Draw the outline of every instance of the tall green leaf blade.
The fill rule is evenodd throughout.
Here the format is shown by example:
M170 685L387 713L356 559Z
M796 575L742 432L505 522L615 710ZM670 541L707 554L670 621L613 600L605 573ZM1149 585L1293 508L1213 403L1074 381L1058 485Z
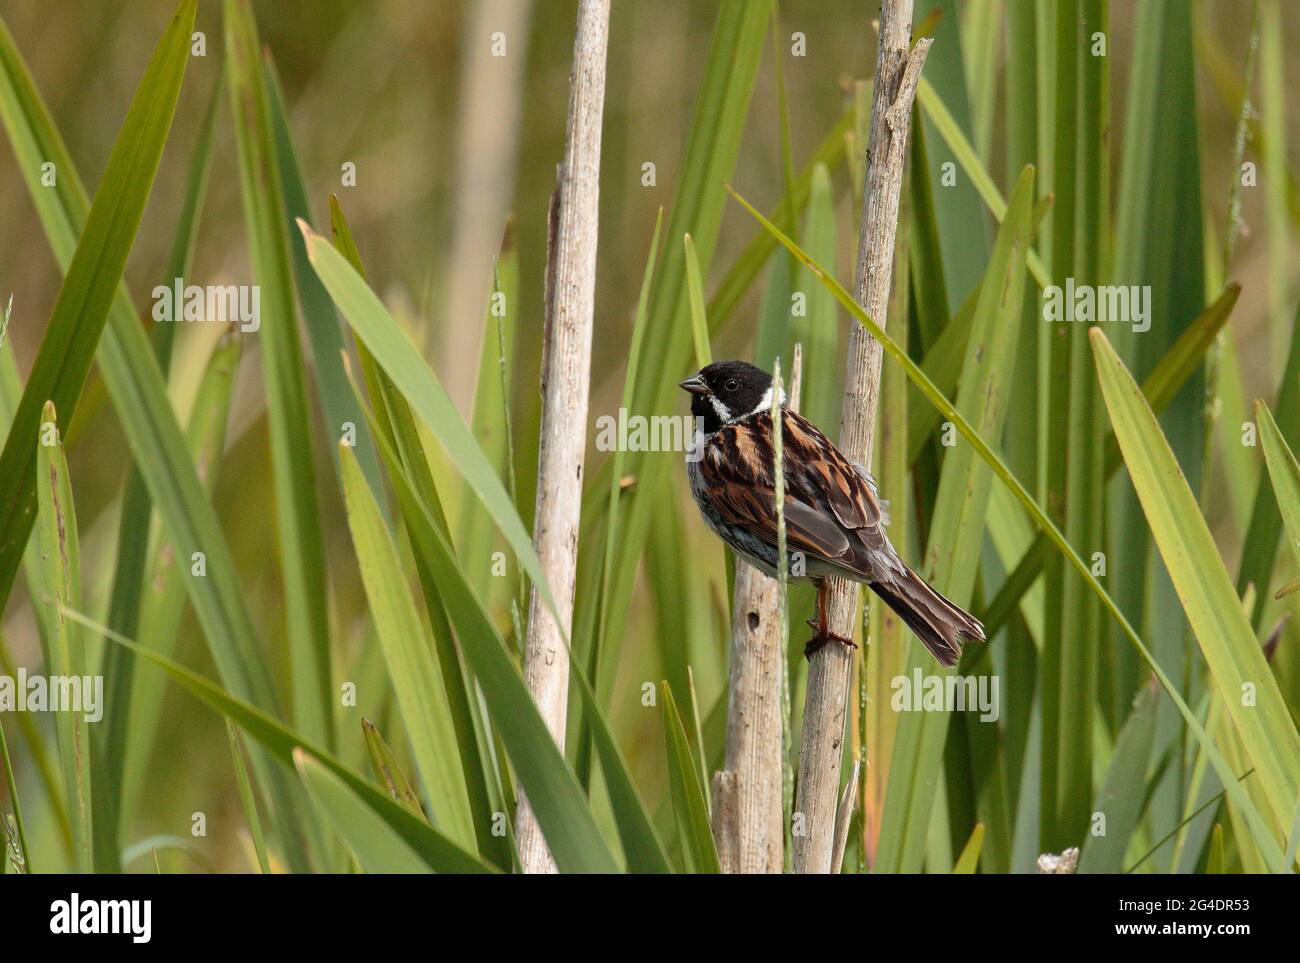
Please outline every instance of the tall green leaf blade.
M788 356L788 346L791 342L791 312L795 267L794 259L786 251L779 251L773 258L768 271L767 282L759 308L754 349L754 363L766 370L770 369L775 357Z
M1287 121L1286 98L1287 89L1282 16L1283 4L1278 0L1263 0L1260 6L1259 61L1261 95L1259 120L1262 133L1260 149L1263 172L1261 187L1266 199L1264 204L1266 236L1268 316L1274 370L1276 374L1287 345L1289 304L1295 290L1289 280L1293 240L1287 208L1288 169L1287 164L1287 145L1291 128Z
M503 869L509 869L514 857L508 838L492 833L494 813L512 810L507 776L498 765L490 726L476 697L472 697L472 680L461 661L442 597L431 569L418 552L416 562L448 698L477 833L479 851ZM365 382L375 411L371 423L372 433L396 453L397 462L408 474L413 489L443 536L451 537L420 434L408 403L360 340L356 346ZM335 195L330 198L330 222L334 245L364 280L364 267L350 228ZM488 516L486 530L491 530L491 520Z
M837 305L832 295L815 282L815 278L805 269L801 269L795 286L806 297L805 316L794 320L795 339L803 345L803 372L801 412L815 424L830 426L838 419L842 395L843 365L840 350L840 329ZM836 264L836 236L835 203L829 171L823 164L814 168L803 235L808 253L820 263ZM788 347L780 356L787 361L794 356Z
M1259 628L1269 593L1281 530L1278 502L1268 492L1268 480L1261 475L1255 489L1253 506L1243 548L1242 559L1236 584L1239 595L1250 585L1255 586L1255 604L1251 614L1252 626ZM1298 306L1283 374L1272 409L1277 412L1277 427L1281 435L1293 445L1300 443L1300 306Z
M89 680L84 634L81 625L64 617L64 608L78 608L81 603L81 583L79 537L66 459L53 403L47 402L43 409L37 453L37 493L39 508L38 537L43 564L42 603L50 608L54 633L51 643L53 662L48 671L69 680ZM73 867L80 873L94 872L94 807L92 801L92 744L86 705L54 706L65 789L73 833Z
M256 800L244 760L242 745L233 723L226 718L226 728L239 795L248 825L259 869L263 875L268 875L271 871L260 817L258 813Z
M1153 683L1142 690L1120 732L1094 810L1105 819L1103 833L1088 835L1085 840L1078 868L1079 873L1119 873L1124 869L1123 858L1140 817L1146 791L1146 778L1154 732L1159 690Z
M1028 247L1033 199L1033 168L1026 168L1016 185L1010 207L997 238L974 313L957 404L983 438L999 439L1003 422L1023 303L1026 251ZM949 719L946 712L912 712L899 719L875 867L877 871L912 872L921 870ZM935 582L936 588L959 605L968 604L975 584L993 474L969 444L953 448L945 458L922 572ZM913 641L907 672L934 670L929 654Z
M670 789L680 842L688 870L693 873L719 874L721 870L709 819L707 804L680 715L676 707L671 688L666 681L659 685L662 707Z
M1001 33L1000 26L1005 14L1001 0L993 0L989 3L966 6L962 11L961 36L966 73L966 81L971 103L972 127L981 158L987 162L991 151L992 132L998 91L997 78Z
M921 366L938 387L947 394L954 393L961 374L979 289L976 289L961 308L942 328L921 360ZM917 461L935 429L942 423L939 415L915 386L909 385L907 389L908 415L910 430L908 461L909 465Z
M1250 522L1253 503L1262 468L1249 446L1240 444L1240 426L1250 419L1248 393L1243 377L1242 359L1234 338L1226 336L1215 343L1217 358L1216 394L1220 407L1217 411L1218 456L1222 464L1223 484L1221 489L1227 498L1234 531L1240 534L1243 541Z
M744 295L754 283L777 246L776 242L765 232L759 231L736 259L718 284L708 303L708 315L713 326L720 326L729 318ZM834 171L846 158L847 135L853 129L854 113L851 109L844 112L812 153L808 162L795 179L793 205L796 215L805 208L810 194L812 173L819 163ZM791 223L789 216L790 200L784 197L772 212L771 219L781 227L788 228Z
M19 713L15 718L40 779L60 840L68 851L72 851L72 831L62 787L43 734L31 713ZM0 430L7 431L21 396L22 384L11 343L6 340L0 344ZM22 566L29 597L40 592L42 564L38 539L29 539ZM53 661L50 651L50 640L53 634L52 621L45 606L37 605L33 610L43 658L47 665ZM12 659L5 646L5 639L0 634L0 672L11 677L17 675ZM17 798L14 794L15 820L20 823L15 828L23 852L29 852L25 843L20 842L26 833L18 814ZM8 300L0 325L7 326L12 308L12 299Z
M128 651L112 646L105 654L101 672L105 678L105 733L97 742L96 799L100 830L96 837L97 859L103 866L119 869L120 847L118 841L123 776L130 733L132 692L134 683L133 664ZM132 465L124 491L118 531L118 546L107 625L127 637L138 635L141 602L149 553L152 509L148 488L137 466ZM210 169L213 132L223 89L223 78L218 77L191 161L183 203L164 278L168 284L189 274ZM178 325L169 322L156 325L151 339L161 369L168 370Z
M955 875L972 875L976 870L980 857L985 835L984 824L980 823L975 826L967 843L962 852L954 864L952 872Z
M1058 712L1056 757L1044 751L1044 768L1054 758L1057 772L1044 774L1044 779L1055 779L1055 813L1049 813L1045 796L1040 837L1051 852L1088 829L1093 788L1093 750L1094 716L1098 698L1098 657L1102 623L1100 605L1086 584L1069 571L1063 580L1056 689L1043 705L1054 704ZM1109 209L1108 155L1101 147L1109 127L1107 58L1095 56L1088 47L1095 33L1108 34L1103 2L1082 0L1072 17L1062 5L1061 18L1075 47L1078 124L1073 140L1075 154L1060 153L1056 168L1059 182L1064 164L1078 167L1076 209L1063 228L1078 232L1077 243L1071 244L1072 266L1067 273L1079 283L1102 285L1102 259ZM1102 409L1086 343L1088 324L1071 323L1065 337L1069 339L1068 433L1065 437L1065 535L1072 544L1086 546L1104 545ZM1049 584L1043 651L1050 666L1054 651L1052 597ZM1053 238L1053 273L1058 278L1068 275L1057 256L1058 236ZM1061 204L1051 207L1054 227L1068 199L1058 194ZM1058 107L1058 131L1067 125Z
M1138 497L1190 623L1236 729L1265 788L1277 826L1289 826L1300 790L1300 739L1273 677L1186 481L1149 407L1112 347L1099 332L1093 332L1093 349L1104 397Z
M1213 828L1209 852L1205 866L1205 874L1210 875L1222 874L1224 870L1224 845L1222 828L1221 824L1216 823Z
M147 203L170 128L188 60L197 0L183 0L155 49L119 133L93 205L88 214L0 458L0 606L7 598L35 518L36 443L42 407L49 400L70 423ZM23 109L10 95L0 101L7 127L16 122L15 114ZM14 74L13 58L5 57L5 72ZM4 47L13 47L6 28ZM67 176L71 172L56 169L58 175Z
M587 602L588 593L578 592L578 614L586 618L589 607L594 628L588 664L597 700L609 693L617 666L611 641L607 639L611 584L622 520L624 466L626 459L625 446L618 445L603 470L608 500L605 521L605 540L599 575L599 591L595 606ZM638 380L648 312L649 295L659 256L663 211L661 207L656 214L655 226L645 264L636 308L620 407L630 409ZM588 742L584 736L588 723L584 715L579 743L579 772L584 771ZM583 564L580 554L580 575L587 575L590 566ZM584 504L583 516L589 520L594 512ZM599 501L592 507L599 508Z
M394 801L388 795L347 767L328 751L315 745L253 705L228 693L212 682L173 661L148 650L77 613L68 610L65 614L117 644L131 649L138 657L163 671L184 689L247 733L285 766L293 766L295 750L304 751L317 760L344 783L435 871L453 873L481 873L493 870Z
M951 314L979 284L985 272L990 250L987 220L981 208L979 197L970 180L962 179L955 184L944 185L943 167L956 159L950 148L935 135L936 129L927 118L924 126L929 167L926 173L932 186L944 267L945 286L949 299L946 313ZM934 25L934 47L927 59L923 84L932 86L938 95L950 108L956 124L968 141L971 129L957 10L955 0L921 0L916 6L914 18L918 23L935 11L942 11Z
M641 874L667 874L673 870L643 801L631 777L629 768L599 705L594 692L583 673L574 671L573 676L577 682L584 709L584 718L592 719L592 732L614 813L629 872Z
M580 670L573 672L583 698L582 726L584 733L589 729L599 755L616 816L620 817L620 837L630 872L668 873L671 867L653 823L649 818L601 709L600 693L607 691L606 676L612 676L616 668L613 659L608 658L604 620L608 612L610 579L620 523L622 469L625 455L621 445L611 455L603 562L600 573L598 620L590 662L593 682L590 686ZM622 397L622 407L628 407L635 392L648 309L649 292L658 260L663 211L661 207L657 213L634 318L633 331ZM582 738L579 744L585 752L587 741Z
M691 697L692 677L707 668L721 681L725 668L713 655L716 651L717 627L715 601L711 587L692 575L691 569L681 564L681 546L687 544L682 506L674 505L662 507L655 520L654 535L646 544L645 573L655 600L671 600L671 604L656 604L653 614L654 619L651 637L661 676L679 696L686 729L693 732L700 722L695 714L695 702Z
M304 363L294 302L289 232L269 97L265 83L255 22L249 0L226 0L224 11L229 81L241 175L243 206L253 272L260 292L259 336L270 432L272 471L291 672L292 710L297 728L328 746L334 743L325 557L314 471L311 420L303 374Z
M868 606L866 633L869 646L859 668L858 693L859 708L858 759L861 780L862 872L875 866L881 822L900 714L890 705L894 681L907 663L911 642L903 621L885 605ZM872 469L881 491L890 493L890 540L907 552L913 527L910 492L911 459L908 452L912 413L907 402L908 381L904 373L892 365L881 369L879 434ZM892 316L906 318L915 306L912 296L912 258L900 256L895 260L889 310ZM898 251L911 248L918 214L910 191L903 195L905 206L900 214ZM900 344L906 349L910 336L908 323L896 327Z
M1300 563L1300 468L1291 449L1268 408L1261 402L1257 401L1255 407L1259 435L1275 497L1292 550L1291 559L1293 563Z
M354 450L366 477L377 497L381 494L377 458L365 419L353 395L343 367L343 358L348 352L340 322L332 303L310 266L301 236L295 231L288 231L293 260L293 273L311 353L317 391L331 437L336 439L348 432L354 439ZM273 61L268 52L263 59L265 86L287 222L300 219L312 224L311 210L286 115L283 93ZM337 449L331 444L329 450L338 470Z
M1076 796L1066 784L1079 778L1071 751L1089 752L1089 745L1080 743L1091 733L1080 733L1068 714L1074 698L1067 688L1082 655L1080 628L1069 623L1066 609L1080 604L1077 577L1059 554L1053 553L1045 564L1044 646L1039 658L1038 698L1041 706L1040 847L1050 852L1062 852L1076 836L1078 827L1064 824L1063 810L1091 801L1091 789ZM1050 271L1054 278L1068 278L1075 269L1075 231L1078 195L1079 164L1075 163L1079 125L1080 0L1063 0L1057 6L1053 46L1054 134L1050 164L1054 201L1050 215ZM1039 451L1043 503L1052 519L1068 539L1077 534L1081 499L1089 494L1070 487L1075 464L1069 445L1080 443L1074 376L1081 352L1082 325L1070 324L1057 329L1040 344L1047 376L1044 386L1044 428L1048 442ZM1064 445L1064 451L1057 450L1050 442Z
M1139 336L1131 326L1118 326L1116 334L1128 338L1132 350L1126 354L1117 342L1117 350L1136 375L1142 376L1204 306L1207 299L1202 182L1203 123L1197 102L1198 66L1193 55L1192 30L1195 8L1186 4L1167 4L1156 42L1160 45L1159 87L1155 109L1158 123L1150 194L1141 200L1150 207L1137 210L1136 230L1140 259L1130 265L1115 261L1115 282L1151 285L1151 317L1168 321ZM1216 403L1206 394L1207 376L1199 371L1161 417L1160 425L1193 491L1202 491L1208 467L1204 464L1206 405ZM1166 567L1154 563L1145 582L1147 632L1156 646L1156 655L1166 667L1181 668L1195 654L1188 622ZM1183 756L1156 788L1149 810L1153 832L1171 831L1182 817ZM1144 588L1136 564L1155 556L1148 544L1130 562L1113 550L1108 573L1127 592ZM1112 533L1137 536L1143 527L1132 489L1120 485L1125 511L1109 520ZM1157 739L1179 726L1171 706L1158 708ZM1202 672L1192 676L1188 692L1193 694L1206 681ZM1141 678L1136 666L1120 682L1137 685ZM1126 690L1114 693L1115 700L1129 698Z
M1006 56L1004 123L1006 141L1005 160L1005 183L1012 183L1025 164L1038 163L1038 98L1040 93L1036 81L1039 56L1036 43L1038 9L1034 4L1009 3L1005 6ZM1017 444L1006 452L1009 466L1023 477L1036 477L1039 460L1039 397L1044 388L1038 375L1038 367L1042 324L1030 323L1022 326L1013 383L1017 385L1017 399L1008 415L1006 429L1009 437L1017 439ZM1038 292L1032 288L1026 291L1026 311L1032 313L1039 307ZM1050 189L1040 169L1036 182L1037 198L1042 199Z
M1005 216L1007 206L985 165L980 161L974 148L939 94L924 76L918 85L917 102L924 110L927 119L970 180L970 186L997 220L1001 222ZM1037 252L1031 249L1028 254L1029 272L1040 288L1050 283L1050 275ZM951 192L946 190L939 192L943 195ZM957 311L955 305L948 310Z
M551 852L562 872L616 873L618 865L605 845L577 781L542 720L516 664L460 566L446 532L436 525L415 491L395 452L382 434L376 433L382 459L391 481L415 551L439 587L466 660L474 674L521 783L525 788Z
M293 750L294 763L309 794L345 841L360 866L368 873L416 874L430 872L431 868L401 836L390 826L350 787L332 771L301 748Z
M454 555L445 533L434 525L386 438L379 434L381 452L392 478L417 557L423 561L448 601L448 611L462 639L467 641L467 659L482 682L484 676L501 680L500 686L483 685L484 697L497 716L505 743L526 786L546 786L548 794L532 802L544 833L560 833L561 843L547 835L548 844L562 869L570 865L575 871L592 871L601 857L574 851L570 836L575 815L581 823L581 811L570 795L563 759L546 732L545 726L525 688L521 703L519 675L487 612ZM591 725L629 869L634 872L662 873L671 871L667 859L593 691L574 659L572 663L585 718ZM540 755L555 755L563 772L558 772L536 757L537 746L548 746ZM551 807L567 804L570 813L557 812Z
M186 433L187 448L198 471L202 494L210 499L216 488L220 456L225 446L229 409L242 346L240 338L226 334L218 344L203 370ZM159 525L146 556L153 561L142 584L138 635L163 655L172 656L180 640L180 628L185 614L187 599L185 584L191 569L175 564L175 545ZM128 707L125 714L130 723L126 733L121 794L123 813L135 812L148 777L155 770L150 757L163 729L160 725L167 678L159 673L147 673L137 679L133 673Z
M698 257L691 237L688 232L683 238L691 325L696 364L700 369L711 363L712 357L709 339L709 327L705 309L703 286Z
M1257 811L1267 813L1270 807L1262 782L1258 779L1250 756L1217 688L1212 688L1207 723L1217 745L1221 747L1232 771L1241 774L1239 778L1246 797ZM1248 812L1238 801L1229 796L1223 804L1231 827L1239 861L1243 872L1252 874L1281 873L1291 866L1280 852L1276 854L1266 852L1273 840L1266 836L1262 837L1253 831L1248 820ZM1278 826L1277 833L1285 832L1285 826Z
M471 425L472 430L499 476L509 481L508 488L518 504L518 495L513 480L512 400L508 389L511 384L517 327L519 323L519 256L513 222L507 224L495 265L488 307L484 314L484 330ZM496 578L490 557L497 540L491 516L480 506L467 483L461 498L457 542L466 571L476 578L476 586L490 598L497 585L510 585L510 580Z
M1141 283L1148 282L1155 213L1153 201L1169 173L1159 165L1160 140L1166 139L1164 119L1169 94L1162 91L1166 22L1174 4L1143 4L1135 10L1133 43L1126 94L1117 183L1113 239L1113 280L1117 283ZM1107 492L1108 570L1113 575L1115 599L1130 618L1141 625L1147 611L1150 585L1150 537L1140 519L1141 512L1131 488L1115 482ZM1117 707L1131 702L1130 687L1137 685L1137 667L1125 650L1115 644L1111 704ZM1139 373L1138 356L1142 346L1130 331L1119 325L1112 336L1120 356ZM1153 339L1149 333L1141 339L1142 343ZM1191 207L1186 198L1178 202Z
M603 853L585 851L579 846L586 803L570 794L570 776L490 618L458 560L445 531L434 522L385 435L379 433L380 450L393 482L418 562L424 565L447 603L447 610L466 648L466 658L480 680L489 709L495 712L503 738L525 786L533 786L530 797L549 845L561 868L599 872ZM585 718L591 725L629 869L635 872L670 872L668 861L593 692L574 658L573 665ZM484 683L484 678L499 680L497 686ZM558 769L544 757L559 759ZM595 841L599 835L587 835L586 840Z
M3 765L9 805L12 809L12 840L10 836L10 824L6 823L0 830L0 834L4 837L6 843L4 855L0 855L0 875L7 871L7 866L12 862L15 872L32 872L34 868L31 859L24 821L9 746L2 727L0 727L0 761Z
M389 668L389 675L435 824L467 851L476 851L476 837L447 697L434 650L422 626L397 555L397 551L351 446L341 445L340 460L348 520L371 612Z
M423 818L424 814L416 791L408 780L392 750L384 740L376 727L368 720L363 718L362 723L365 745L375 774L394 799L414 814Z
M912 139L908 153L907 200L910 217L908 228L909 275L912 280L910 300L914 307L915 327L920 338L914 339L914 352L919 355L929 354L950 318L958 316L950 312L933 187L929 180L925 125L921 123L919 102L913 106ZM856 98L861 136L866 137L870 119L870 95L861 89ZM972 307L978 291L973 289L963 304ZM957 352L959 364L964 351L964 347ZM970 308L964 311L969 320Z
M1223 294L1189 325L1143 381L1143 394L1153 411L1160 414L1201 366L1207 350L1227 321L1241 290L1239 285L1233 284L1226 287ZM985 624L990 633L1000 628L1012 608L1035 582L1050 549L1050 539L1041 531L1014 562L1007 560L1013 572L986 611ZM1113 431L1108 430L1104 444L1106 479L1112 479L1123 463ZM923 364L928 375L932 368Z
M509 494L430 367L413 348L386 309L347 259L300 221L312 265L350 325L414 411L445 447L450 457L496 523L552 612L556 608L537 555Z

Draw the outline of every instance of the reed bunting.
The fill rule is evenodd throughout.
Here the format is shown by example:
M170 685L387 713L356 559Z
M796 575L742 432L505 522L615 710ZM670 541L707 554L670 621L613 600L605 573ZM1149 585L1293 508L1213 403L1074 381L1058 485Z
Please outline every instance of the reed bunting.
M830 632L826 617L826 577L835 575L866 584L903 620L941 664L953 667L960 657L962 640L985 640L982 624L934 590L903 562L886 536L887 508L868 473L843 455L815 425L786 407L782 395L784 514L787 531L787 570L792 580L815 583L818 590L817 618L808 620L817 633L804 648L807 656L833 639L855 648L853 640ZM738 360L712 363L679 385L692 395L691 410L704 426L688 459L688 472L693 496L707 524L745 560L770 576L776 574L777 532L773 478L772 378L760 369Z

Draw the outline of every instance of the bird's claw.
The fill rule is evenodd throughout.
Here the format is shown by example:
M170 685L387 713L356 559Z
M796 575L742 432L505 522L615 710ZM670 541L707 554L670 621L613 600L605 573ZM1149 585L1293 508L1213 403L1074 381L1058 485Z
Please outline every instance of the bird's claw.
M859 647L852 639L830 631L828 627L819 623L814 619L808 619L807 624L815 630L816 635L806 643L804 650L805 657L810 659L812 654L819 650L831 641L837 641L853 650Z

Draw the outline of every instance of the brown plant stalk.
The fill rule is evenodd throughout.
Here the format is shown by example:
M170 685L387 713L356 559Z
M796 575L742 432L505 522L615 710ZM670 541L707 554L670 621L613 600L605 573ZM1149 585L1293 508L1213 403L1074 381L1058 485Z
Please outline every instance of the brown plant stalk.
M610 5L609 0L581 0L578 10L565 154L552 200L546 294L546 323L542 369L542 412L534 536L534 544L562 624L558 624L534 586L531 594L524 665L526 683L552 736L564 746L570 661L566 641L572 626L589 392L598 228L600 152ZM556 867L523 788L519 791L516 826L520 864L525 873L556 872Z
M913 99L931 40L923 39L911 46L913 0L883 0L867 157L867 173L853 292L857 301L882 328L886 326L900 198ZM833 643L817 650L810 659L804 712L793 845L793 863L796 873L828 873L836 868L837 815L853 649ZM850 336L839 448L858 464L870 465L882 359L882 347L860 325L854 325ZM831 632L852 638L858 597L858 584L834 577L829 580L828 619Z
M734 602L728 685L728 705L724 768L714 774L712 785L713 812L712 827L723 873L782 873L784 868L783 759L783 676L786 654L778 582L737 558L734 585ZM792 363L788 408L799 410L801 352L796 344Z

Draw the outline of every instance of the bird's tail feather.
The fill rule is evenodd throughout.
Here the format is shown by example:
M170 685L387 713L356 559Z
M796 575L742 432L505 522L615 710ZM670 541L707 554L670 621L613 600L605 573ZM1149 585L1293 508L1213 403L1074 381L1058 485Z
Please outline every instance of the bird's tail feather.
M949 667L956 665L961 655L963 640L985 640L984 628L979 621L936 591L908 567L904 566L905 574L885 582L873 582L868 585L908 626L942 665Z

